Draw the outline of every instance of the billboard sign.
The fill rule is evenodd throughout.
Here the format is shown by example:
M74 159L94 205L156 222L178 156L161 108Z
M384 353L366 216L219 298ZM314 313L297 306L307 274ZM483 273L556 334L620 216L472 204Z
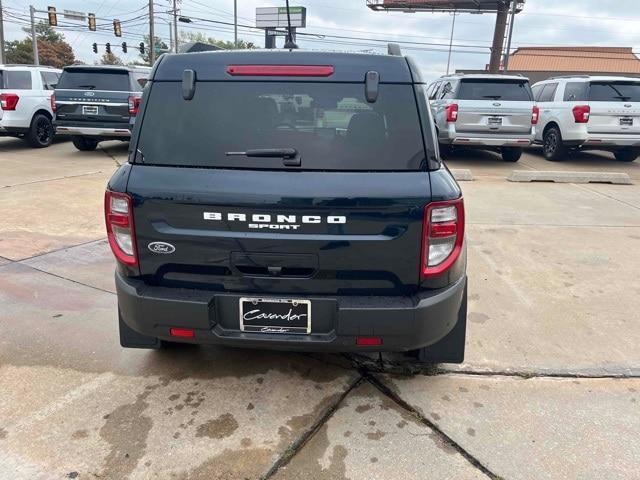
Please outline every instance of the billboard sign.
M256 8L256 27L261 28L285 28L288 26L287 15L287 7L263 7L261 8ZM306 27L306 7L295 7L293 6L289 8L291 22L291 26L295 28L301 28Z

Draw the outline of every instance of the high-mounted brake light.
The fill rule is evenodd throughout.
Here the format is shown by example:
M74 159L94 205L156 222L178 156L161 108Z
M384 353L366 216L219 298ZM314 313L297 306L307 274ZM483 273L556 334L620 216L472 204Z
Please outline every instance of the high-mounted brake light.
M50 106L53 113L56 113L57 108L56 107L55 93L50 96Z
M228 65L226 69L227 73L233 76L287 76L310 77L326 77L331 76L334 72L334 67L330 65Z
M422 251L421 258L421 279L441 274L451 267L459 257L463 247L465 223L464 206L463 197L452 201L435 202L426 206L424 211Z
M0 109L7 111L15 111L19 100L19 96L14 93L2 93L0 96Z
M450 104L445 108L446 114L446 121L449 123L453 123L457 122L459 109L458 104Z
M531 124L533 125L537 125L539 121L540 114L540 110L538 106L534 106L532 111Z
M575 123L588 123L590 118L590 105L581 105L573 107L573 112Z
M139 108L141 101L141 97L139 96L129 96L128 99L128 104L129 114L133 116L137 115L139 110Z
M133 216L133 202L131 197L127 194L114 192L107 190L105 193L105 203L104 205L106 226L109 244L117 260L123 264L130 266L136 267L138 263L135 239L135 234Z

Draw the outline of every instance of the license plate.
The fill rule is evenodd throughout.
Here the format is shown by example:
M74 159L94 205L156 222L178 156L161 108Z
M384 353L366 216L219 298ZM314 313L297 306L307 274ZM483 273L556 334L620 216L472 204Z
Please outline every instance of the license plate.
M632 117L624 117L620 118L620 125L623 126L633 126L633 124L634 122Z
M503 122L503 121L502 117L490 117L489 116L488 121L489 126L501 126Z
M83 114L86 115L97 115L98 113L98 106L83 106L82 109Z
M277 334L311 334L311 305L309 300L281 299L247 298L243 297L239 299L240 323L240 330L246 332Z

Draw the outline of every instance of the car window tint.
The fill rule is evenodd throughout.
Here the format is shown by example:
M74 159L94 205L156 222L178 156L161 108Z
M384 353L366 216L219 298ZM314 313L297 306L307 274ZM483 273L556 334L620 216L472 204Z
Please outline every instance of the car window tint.
M62 74L57 86L60 89L102 90L107 91L130 91L131 88L128 71L124 70L92 69L67 69Z
M544 85L537 85L533 87L532 86L532 91L533 97L535 101L539 101L539 98L542 91L544 87Z
M566 102L583 101L587 101L587 87L589 85L585 82L568 82L565 87L565 90L563 100Z
M591 82L589 92L589 101L615 102L640 102L640 82L623 82L615 81L613 82Z
M4 70L2 73L0 80L1 80L2 88L7 89L17 89L28 90L32 89L32 79L30 71Z
M553 102L555 98L555 94L559 83L552 83L545 85L543 90L538 101L541 102Z
M58 82L59 76L56 72L49 72L43 71L45 72L41 72L42 83L45 90L53 90Z
M425 154L413 85L380 84L377 102L366 102L364 85L347 83L197 82L194 99L187 101L183 100L180 82L155 82L151 89L139 134L138 148L144 155L144 163L231 168L283 168L282 158L255 158L239 155L228 156L226 152L244 152L252 149L295 148L301 156L301 169L324 170L421 170L424 166Z
M484 79L463 79L458 90L457 98L461 100L491 100L514 101L531 101L533 98L529 84L526 80L506 80Z

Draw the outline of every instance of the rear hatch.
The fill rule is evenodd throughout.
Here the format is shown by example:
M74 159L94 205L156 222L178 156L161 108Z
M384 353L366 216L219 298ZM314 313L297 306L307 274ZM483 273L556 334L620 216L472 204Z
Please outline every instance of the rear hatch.
M456 125L456 132L491 134L531 134L532 123L533 96L527 79L463 78L460 84L456 100L459 109Z
M67 122L95 123L96 127L127 123L129 119L129 98L132 86L128 70L111 68L96 68L68 67L63 72L55 91L57 109L56 114L57 120Z
M153 82L146 105L127 191L134 197L134 216L141 274L151 284L235 292L260 292L302 294L405 294L418 289L423 207L430 201L430 187L414 89L411 84L380 84L378 100L370 104L365 98L365 83L316 82L307 78L288 81L255 81L197 82L193 99L184 101L180 82ZM278 149L274 156L255 157L252 149Z
M640 134L640 82L629 80L627 81L594 81L590 83L588 95L590 110L590 117L587 126L588 132L594 134Z

